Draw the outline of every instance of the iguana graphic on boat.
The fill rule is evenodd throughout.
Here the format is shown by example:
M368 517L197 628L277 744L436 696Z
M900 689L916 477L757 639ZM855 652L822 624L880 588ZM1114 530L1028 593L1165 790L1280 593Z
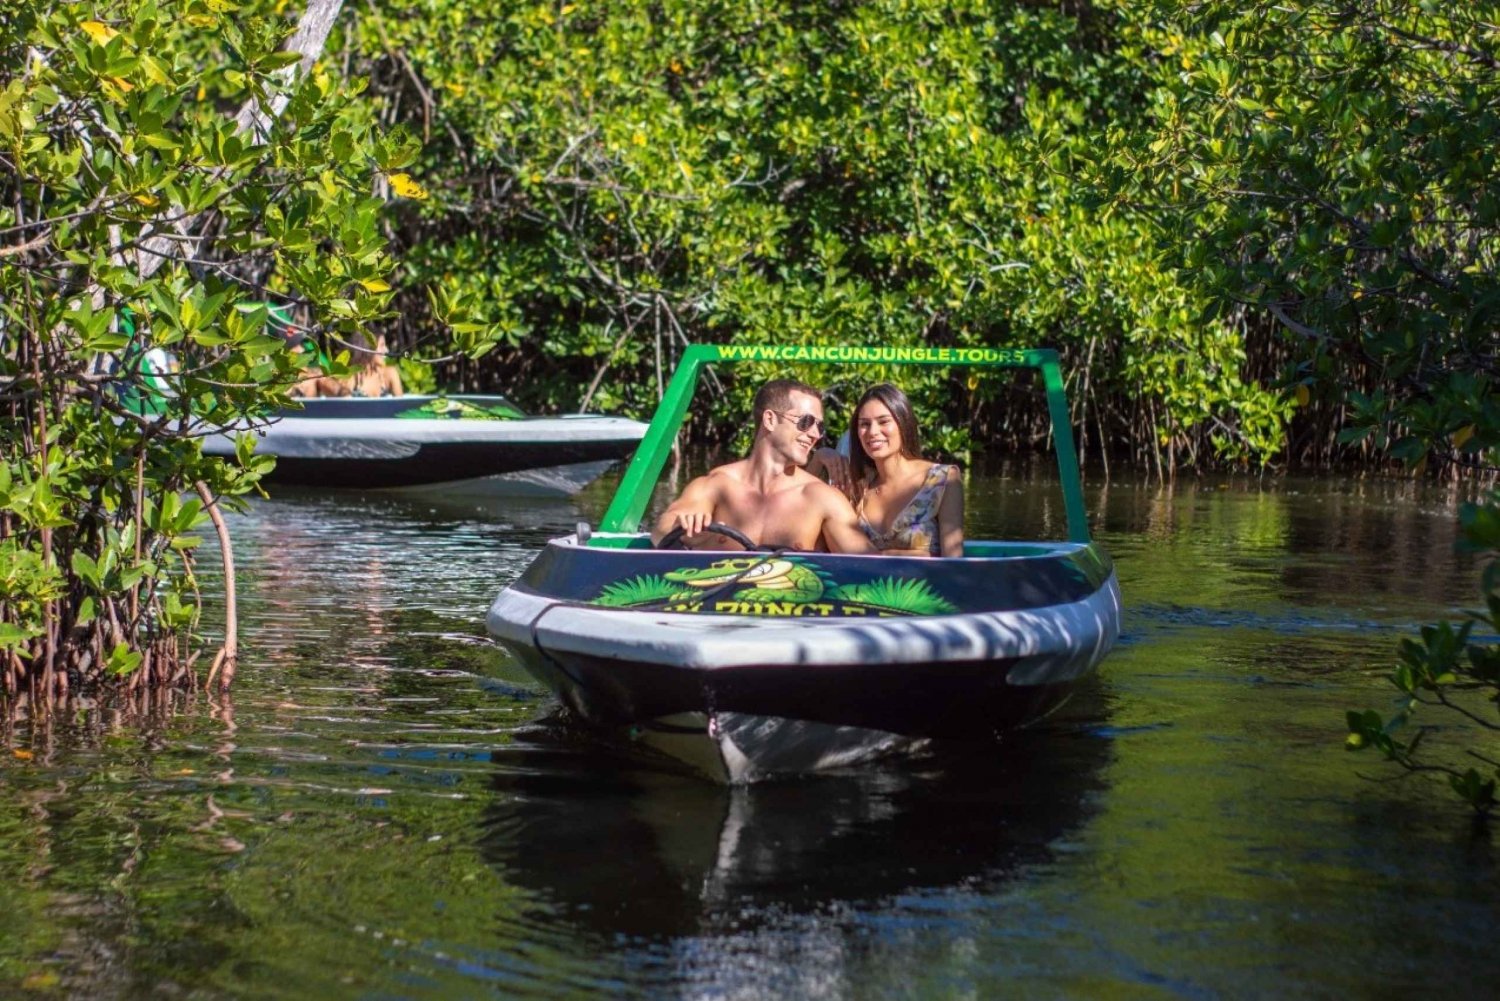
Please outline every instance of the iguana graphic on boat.
M891 614L950 614L959 609L920 578L883 577L862 584L840 585L819 566L797 557L746 556L720 559L704 567L679 568L660 575L642 575L608 584L595 600L596 604L623 607L662 602L691 602L722 587L725 597L741 604L774 603L779 607L829 601L873 608Z
M765 559L752 557L719 560L705 568L686 568L668 572L663 576L669 581L685 584L692 589L708 589L720 586L733 579L749 589L736 591L734 597L743 601L788 601L804 603L817 601L832 583L827 575L806 564L786 558Z

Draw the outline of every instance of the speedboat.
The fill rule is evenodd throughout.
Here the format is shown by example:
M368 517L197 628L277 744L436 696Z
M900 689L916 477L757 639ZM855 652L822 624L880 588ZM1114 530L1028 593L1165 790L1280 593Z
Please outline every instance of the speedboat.
M1119 635L1120 597L1112 560L1089 535L1056 352L1046 350L757 347L694 345L686 353L601 525L551 540L522 575L498 595L487 616L488 631L583 722L637 738L729 783L848 765L922 741L992 739L999 732L1033 723L1060 705L1107 654ZM932 558L773 551L718 551L657 549L639 525L703 364L740 360L1034 367L1044 376L1070 538L1049 542L968 540L961 558Z
M377 398L315 398L304 401L301 409L284 410L256 430L256 453L277 457L276 467L265 479L270 484L423 490L439 487L448 495L568 495L576 492L635 449L648 425L627 418L579 414L555 417L529 417L503 396L456 395L452 396L409 395ZM204 453L233 456L236 449L235 434L227 432L205 438Z

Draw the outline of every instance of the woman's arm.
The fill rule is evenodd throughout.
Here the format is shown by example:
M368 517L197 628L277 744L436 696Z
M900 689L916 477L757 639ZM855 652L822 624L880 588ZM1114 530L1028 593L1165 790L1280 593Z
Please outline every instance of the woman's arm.
M351 385L343 379L327 376L319 376L315 383L315 391L313 395L331 397L349 397L353 391Z
M949 466L944 494L940 502L937 516L940 544L940 554L944 557L959 557L963 556L964 534L964 502L962 481L957 466Z
M827 447L820 447L813 452L805 468L809 473L822 479L848 496L852 493L849 475L849 464L847 459L835 449Z

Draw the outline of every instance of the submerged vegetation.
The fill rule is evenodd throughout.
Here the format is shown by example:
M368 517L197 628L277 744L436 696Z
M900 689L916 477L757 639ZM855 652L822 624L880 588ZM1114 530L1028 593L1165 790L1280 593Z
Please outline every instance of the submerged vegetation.
M1484 606L1456 625L1445 620L1422 628L1418 637L1402 639L1398 651L1398 663L1388 679L1401 695L1393 712L1387 714L1372 710L1348 712L1348 745L1352 750L1374 749L1409 772L1430 772L1445 776L1453 790L1481 816L1489 816L1500 804L1496 789L1500 779L1500 716L1495 715L1500 706L1500 559L1500 496L1492 495L1486 504L1465 504L1461 516L1462 546L1486 560L1482 576ZM1444 710L1447 719L1469 724L1490 739L1466 750L1466 760L1455 763L1450 754L1423 749L1424 741L1431 731L1432 710ZM1482 634L1473 636L1476 625Z
M266 466L247 449L236 464L202 457L200 435L274 410L303 363L253 303L286 305L333 360L363 331L383 331L411 380L458 390L505 390L530 410L650 411L677 354L688 341L1050 346L1063 353L1083 459L1130 464L1166 478L1185 468L1395 468L1463 484L1492 480L1500 460L1500 286L1497 282L1500 4L1401 0L1007 3L972 0L878 0L856 4L399 0L377 5L275 0L15 0L0 19L0 669L7 692L115 677L183 682L200 636L192 535L219 506L254 489ZM1047 420L1022 391L935 372L910 377L936 449L1043 447ZM1494 649L1451 625L1412 641L1393 679L1407 697L1494 684ZM746 365L711 382L716 394L691 430L701 441L730 442L762 369ZM1352 739L1420 768L1419 741L1396 739L1413 703L1395 714L1351 714ZM1457 775L1477 807L1494 802L1493 755ZM1494 550L1494 500L1465 514L1475 546ZM1482 580L1491 627L1499 599L1492 570ZM857 386L834 384L837 419ZM175 371L149 363L157 348L175 355ZM1490 727L1494 703L1469 711Z

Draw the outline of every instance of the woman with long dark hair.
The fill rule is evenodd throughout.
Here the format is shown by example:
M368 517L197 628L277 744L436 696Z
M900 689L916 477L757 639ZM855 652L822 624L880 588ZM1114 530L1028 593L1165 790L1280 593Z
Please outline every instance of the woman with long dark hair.
M921 453L920 433L909 399L897 386L888 383L873 386L863 394L855 408L851 436L848 481L850 497L859 516L860 525L877 548L887 555L962 557L963 553L963 490L958 467L925 461Z

